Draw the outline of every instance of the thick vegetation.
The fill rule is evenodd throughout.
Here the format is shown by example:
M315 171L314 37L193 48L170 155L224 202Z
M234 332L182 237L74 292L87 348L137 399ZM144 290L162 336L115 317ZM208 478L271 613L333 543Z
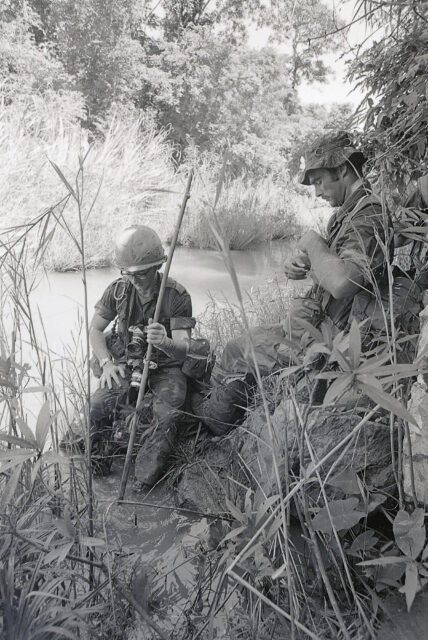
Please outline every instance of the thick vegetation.
M6 0L1 7L1 215L3 227L15 226L15 235L2 235L0 351L1 450L0 455L0 588L1 638L8 638L121 637L127 635L132 611L139 613L133 637L210 638L217 632L232 638L310 638L358 640L375 637L384 615L384 596L397 590L410 610L428 578L425 518L411 478L406 495L403 484L403 435L414 422L406 407L408 384L425 363L395 364L410 336L397 333L385 307L385 340L369 353L363 353L359 326L334 338L328 326L313 332L313 351L274 381L259 385L258 405L243 431L245 443L256 441L256 449L239 449L238 468L225 465L227 500L218 533L194 555L199 580L178 625L172 626L140 581L137 600L130 590L122 550L111 553L94 502L87 409L90 392L87 304L82 339L68 362L54 357L37 331L29 297L34 267L44 263L54 268L80 267L86 296L86 267L105 263L118 222L141 220L141 212L167 236L187 165L198 159L200 180L181 238L187 245L220 246L237 290L239 305L224 309L214 303L202 326L219 344L254 323L280 321L287 307L287 293L273 285L257 299L243 300L228 249L230 245L246 247L254 240L286 235L294 223L298 197L290 189L290 167L297 168L300 154L294 150L320 126L343 121L343 115L300 107L295 90L302 78L323 79L325 72L320 54L338 45L336 39L323 40L324 31L342 29L317 0L264 3L260 1L165 0L149 2ZM426 2L358 2L362 18L384 27L379 39L358 56L351 72L368 90L360 116L364 124L363 140L372 150L372 168L381 185L407 185L427 167ZM349 420L353 430L325 451L316 448L312 421L316 383L308 374L309 358L322 353L331 367L320 372L329 387L324 403L329 428L346 394L356 401ZM354 466L359 434L376 431L386 436L393 480L390 490L377 491ZM290 32L289 54L280 55L273 50L246 54L245 39L249 13L280 36ZM83 422L87 454L59 452L59 434L77 419ZM213 203L223 148L231 142L228 176L218 202ZM197 465L195 440L180 470ZM241 433L238 429L224 444L229 455ZM198 452L211 479L221 474Z

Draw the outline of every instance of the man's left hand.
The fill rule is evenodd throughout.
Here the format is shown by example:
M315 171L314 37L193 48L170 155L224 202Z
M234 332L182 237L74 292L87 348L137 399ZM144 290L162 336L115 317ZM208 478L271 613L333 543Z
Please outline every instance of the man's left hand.
M162 344L167 336L166 328L161 324L156 322L156 323L150 321L146 329L147 335L147 342L154 346L158 346Z

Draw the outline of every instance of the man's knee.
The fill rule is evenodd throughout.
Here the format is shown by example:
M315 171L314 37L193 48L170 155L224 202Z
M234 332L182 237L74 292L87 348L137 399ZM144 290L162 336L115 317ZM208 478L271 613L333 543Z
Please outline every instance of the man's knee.
M129 384L125 379L121 385L115 385L111 390L107 387L97 389L91 397L90 417L93 424L98 424L111 418L119 405L125 402Z
M163 422L167 420L170 422L176 420L185 402L187 387L187 379L180 369L176 369L159 379L152 381L151 386L153 394L153 414L159 421Z

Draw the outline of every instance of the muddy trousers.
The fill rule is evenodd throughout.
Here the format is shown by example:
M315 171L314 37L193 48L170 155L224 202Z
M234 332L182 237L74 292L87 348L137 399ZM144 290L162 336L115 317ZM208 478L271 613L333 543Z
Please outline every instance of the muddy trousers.
M152 411L153 417L151 426L137 455L135 466L135 475L138 481L145 485L152 486L163 476L167 468L170 455L174 448L177 434L177 423L186 398L187 380L180 367L163 367L149 373L148 391L152 393ZM91 427L94 441L107 429L111 429L114 420L130 411L126 404L129 388L129 378L124 378L119 385L111 389L105 388L96 390L91 399Z
M242 335L227 343L219 364L215 366L212 375L212 388L209 395L200 405L198 409L198 415L213 435L223 435L236 425L243 421L248 404L254 394L256 387L255 369L250 347L248 336ZM250 332L254 348L256 360L260 373L264 377L274 373L290 363L290 356L284 349L284 332L282 326L277 325L269 327L256 327Z

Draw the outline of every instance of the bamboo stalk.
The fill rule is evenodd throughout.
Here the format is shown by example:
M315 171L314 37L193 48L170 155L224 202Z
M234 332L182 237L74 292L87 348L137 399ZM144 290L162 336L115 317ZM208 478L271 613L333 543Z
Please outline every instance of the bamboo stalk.
M153 348L151 344L148 344L140 386L136 403L136 408L132 418L130 429L130 434L123 472L119 490L118 499L122 500L125 494L126 487L130 470L132 454L135 441L138 416L138 409L144 399L149 372L149 368L150 360ZM185 193L180 210L169 252L166 264L162 277L159 293L153 318L153 322L157 322L160 315L161 307L170 268L179 233L189 197L194 173L193 169L191 169L188 178Z

